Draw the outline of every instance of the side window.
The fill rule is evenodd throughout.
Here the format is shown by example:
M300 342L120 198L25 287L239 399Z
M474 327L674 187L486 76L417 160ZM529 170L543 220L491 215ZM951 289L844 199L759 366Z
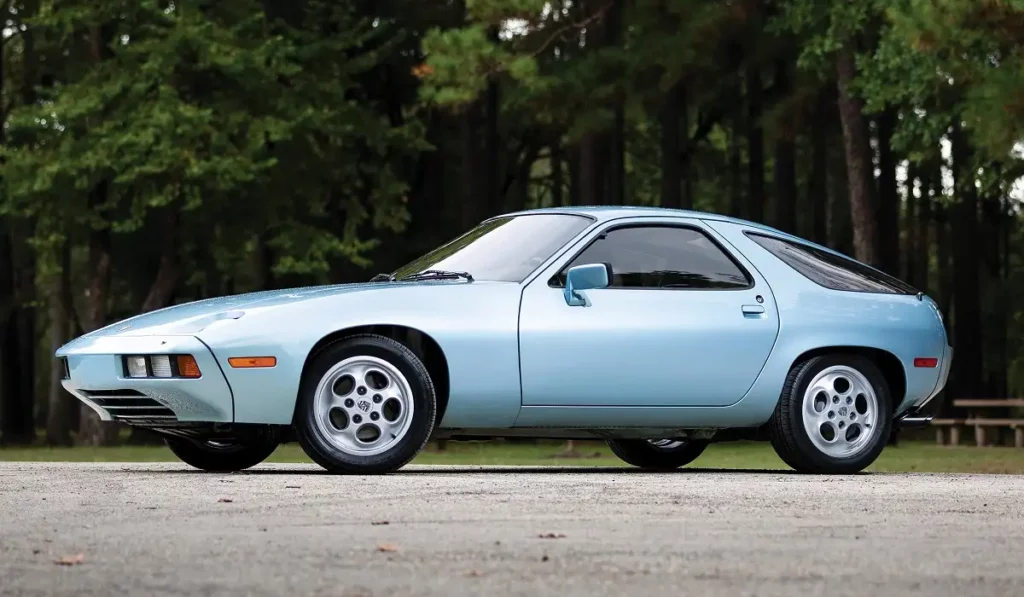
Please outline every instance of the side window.
M748 237L763 247L779 259L812 281L824 287L835 290L892 294L917 294L916 289L895 278L852 259L826 251L812 246L762 234L747 233Z
M565 267L551 282L564 287L566 271L573 266L594 263L609 263L613 272L610 287L625 288L735 289L751 287L751 280L744 270L712 240L702 232L694 228L662 226L635 226L610 230L599 237Z

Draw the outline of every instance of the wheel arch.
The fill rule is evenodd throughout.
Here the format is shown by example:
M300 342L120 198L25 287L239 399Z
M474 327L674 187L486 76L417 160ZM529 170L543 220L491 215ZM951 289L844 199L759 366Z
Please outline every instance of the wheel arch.
M906 372L902 363L896 355L886 350L872 347L835 345L819 347L808 350L798 356L791 364L791 368L797 364L814 357L829 354L856 354L869 359L878 366L889 387L891 395L892 409L896 410L903 401L907 391L907 381Z
M443 419L447 407L450 387L450 375L446 357L440 345L432 336L414 327L392 324L369 324L339 329L324 336L314 344L307 355L303 365L300 379L305 377L307 368L318 353L328 346L357 335L372 334L387 337L401 343L415 353L427 369L435 388L437 403L437 412L435 420L440 423Z

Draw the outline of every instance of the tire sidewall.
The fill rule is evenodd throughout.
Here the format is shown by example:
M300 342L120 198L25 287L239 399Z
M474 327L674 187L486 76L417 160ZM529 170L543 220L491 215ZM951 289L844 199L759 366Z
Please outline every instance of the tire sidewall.
M309 456L322 466L333 472L375 474L389 472L401 467L418 454L429 438L433 430L436 407L435 390L426 368L411 350L388 338L373 336L362 336L353 338L328 346L315 355L305 372L301 383L295 419L300 439ZM349 454L335 447L323 434L316 423L315 400L318 386L325 374L342 360L359 356L372 356L386 361L399 370L406 379L412 391L413 417L405 436L394 446L383 453L365 456Z
M679 447L667 449L654 446L645 440L628 439L626 440L609 440L607 443L614 454L627 463L641 468L663 470L675 469L689 464L701 455L709 444L702 440L688 441Z
M196 468L211 472L231 472L243 470L258 465L269 457L279 445L279 441L275 433L246 440L240 440L237 448L232 450L218 450L205 448L201 443L190 439L177 437L165 437L165 443L174 455L187 464Z
M788 398L791 402L790 415L794 439L804 460L814 469L840 473L861 471L875 461L887 444L892 424L892 401L887 382L878 367L870 360L857 355L828 355L813 359L806 364L798 374L793 387L795 392ZM875 393L878 405L877 424L868 447L854 456L846 458L836 458L821 452L813 443L805 431L803 417L803 400L810 383L821 371L834 366L846 366L854 369L863 375L871 385Z

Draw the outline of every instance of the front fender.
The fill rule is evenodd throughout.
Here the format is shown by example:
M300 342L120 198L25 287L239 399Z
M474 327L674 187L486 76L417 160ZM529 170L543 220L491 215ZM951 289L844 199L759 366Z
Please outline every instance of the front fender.
M443 350L449 368L450 388L445 418L437 426L511 427L519 411L521 399L519 378L517 325L521 285L513 283L487 282L443 282L425 285L382 284L378 289L317 298L286 305L248 309L240 319L220 322L199 333L221 365L236 398L235 421L242 423L291 424L302 373L311 351L320 340L339 331L373 325L393 325L413 328L433 338ZM276 367L262 369L232 369L227 359L244 356L276 356Z

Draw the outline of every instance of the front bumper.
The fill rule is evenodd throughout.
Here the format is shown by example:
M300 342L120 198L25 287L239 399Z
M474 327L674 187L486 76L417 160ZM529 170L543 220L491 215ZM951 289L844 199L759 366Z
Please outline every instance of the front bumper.
M67 372L62 384L72 394L96 411L102 420L115 420L143 426L156 426L181 422L209 422L228 423L234 421L234 406L232 392L215 358L206 345L194 336L86 336L78 339L61 348L55 356L67 358ZM157 355L161 354L191 354L201 370L201 377L192 379L174 378L126 378L123 368L122 355Z

